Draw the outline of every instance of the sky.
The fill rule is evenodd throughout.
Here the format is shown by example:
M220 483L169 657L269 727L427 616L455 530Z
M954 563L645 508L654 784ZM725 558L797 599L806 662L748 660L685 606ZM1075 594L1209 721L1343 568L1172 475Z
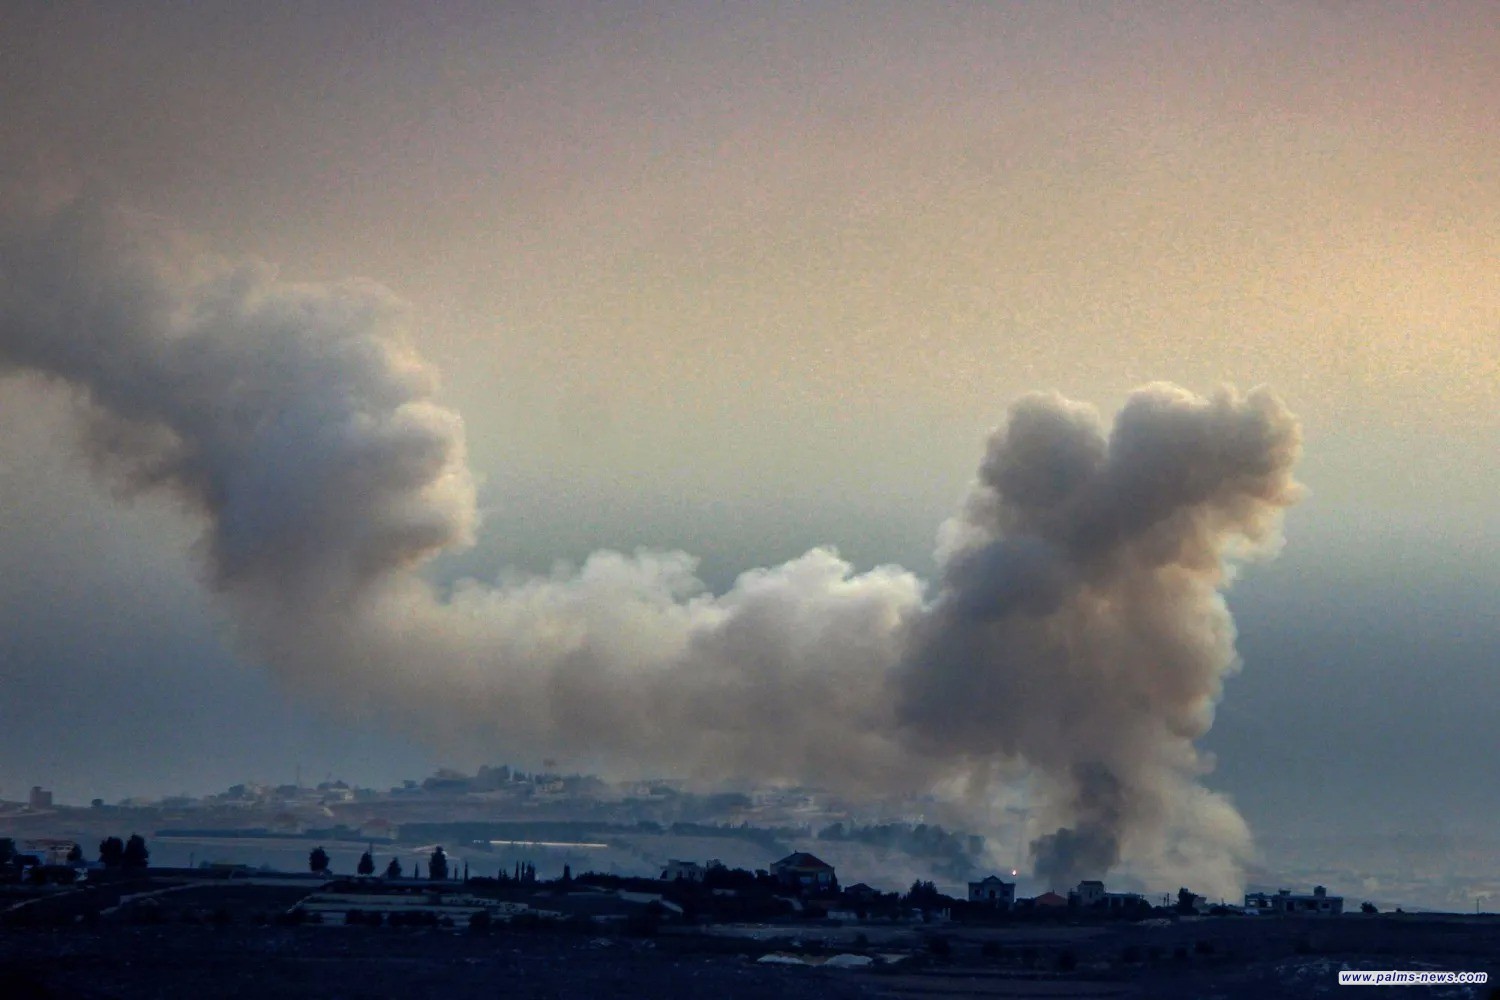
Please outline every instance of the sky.
M411 343L442 373L441 402L462 414L483 519L474 545L426 567L437 584L580 562L595 549L685 548L711 588L828 543L861 570L892 562L931 577L937 529L968 490L987 435L1022 392L1052 389L1112 412L1142 382L1270 387L1302 421L1304 499L1288 513L1280 556L1245 567L1229 595L1243 661L1202 744L1218 763L1204 782L1234 799L1255 831L1483 829L1499 790L1500 526L1500 116L1500 20L1488 3L1023 4L209 4L12 4L0 16L0 173L46 191L96 191L225 255L269 260L288 281L373 280L404 300ZM67 801L209 791L240 781L338 776L379 786L460 761L352 697L298 691L236 647L195 545L203 526L166 495L120 497L80 458L70 393L32 375L0 380L0 798L43 783Z

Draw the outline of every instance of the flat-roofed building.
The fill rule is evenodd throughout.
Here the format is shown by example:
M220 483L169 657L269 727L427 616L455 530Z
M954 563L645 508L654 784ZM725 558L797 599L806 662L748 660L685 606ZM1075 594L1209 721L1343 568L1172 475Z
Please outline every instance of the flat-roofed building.
M1245 909L1260 912L1286 914L1340 915L1343 910L1343 897L1329 896L1325 887L1317 885L1311 894L1299 894L1283 889L1274 894L1264 893L1248 893L1245 897Z

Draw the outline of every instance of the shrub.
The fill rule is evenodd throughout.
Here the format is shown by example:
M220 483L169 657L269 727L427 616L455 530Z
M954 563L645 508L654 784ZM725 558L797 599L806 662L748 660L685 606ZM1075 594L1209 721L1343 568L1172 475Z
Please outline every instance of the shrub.
M157 925L163 923L165 919L161 911L160 905L154 900L146 900L141 903L130 907L125 911L128 915L130 922L145 925Z
M659 929L660 919L655 913L649 910L638 913L632 913L624 920L623 931L626 935L642 937L651 937L656 935Z

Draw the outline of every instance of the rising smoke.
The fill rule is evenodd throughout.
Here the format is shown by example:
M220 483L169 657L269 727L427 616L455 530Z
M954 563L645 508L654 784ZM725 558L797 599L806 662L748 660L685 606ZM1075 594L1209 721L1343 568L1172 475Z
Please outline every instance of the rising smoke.
M1225 675L1236 667L1233 624L1221 594L1235 558L1275 546L1281 510L1296 497L1291 471L1300 447L1295 420L1265 391L1241 398L1224 391L1207 400L1161 384L1135 392L1107 432L1095 411L1055 396L1032 395L1013 406L1007 425L994 436L962 514L944 527L941 588L914 626L896 701L904 727L933 756L1019 756L1043 773L1041 812L1059 825L1031 845L1037 871L1058 886L1101 875L1125 856L1159 858L1175 870L1231 871L1249 849L1249 831L1228 802L1197 784L1206 767L1193 745L1209 728Z
M76 393L91 456L126 489L171 491L204 520L205 568L235 614L240 642L299 689L335 692L435 737L603 761L618 774L656 769L823 785L870 797L937 791L986 817L1021 765L1032 772L1035 865L1057 887L1120 865L1229 893L1251 846L1246 826L1229 802L1198 783L1207 768L1193 743L1208 730L1225 675L1236 668L1233 625L1222 598L1234 561L1275 546L1281 510L1295 498L1296 421L1270 393L1196 395L1158 384L1134 392L1110 429L1092 409L1047 394L1023 398L993 437L967 504L940 532L940 577L933 589L897 566L858 573L828 548L741 577L726 594L709 593L682 552L595 553L578 570L436 590L419 572L425 560L472 540L478 524L460 417L434 402L435 375L405 343L401 303L371 284L295 285L262 263L218 260L142 219L82 198L46 211L9 211L0 227L0 371L40 372Z

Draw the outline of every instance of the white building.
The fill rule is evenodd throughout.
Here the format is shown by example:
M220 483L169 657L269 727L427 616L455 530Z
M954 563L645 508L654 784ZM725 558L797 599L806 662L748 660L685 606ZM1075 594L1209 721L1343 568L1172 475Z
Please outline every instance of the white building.
M1079 907L1083 909L1091 909L1103 902L1106 894L1103 881L1098 880L1084 880L1079 883L1075 891L1071 894Z
M1297 894L1283 888L1274 894L1262 893L1248 893L1245 897L1245 909L1261 912L1288 914L1340 915L1343 910L1343 897L1328 896L1325 886L1316 886L1311 894Z
M683 861L674 859L668 861L666 866L661 875L661 879L669 881L683 880L693 882L702 882L706 873L706 868L694 861Z
M1127 911L1146 904L1144 898L1140 893L1106 891L1103 882L1099 880L1085 880L1080 882L1077 888L1069 894L1070 903L1082 910L1092 910Z
M771 872L785 885L798 887L821 888L832 886L835 882L835 868L807 852L796 852L771 864Z
M541 916L558 917L557 913L536 910L523 903L497 900L460 893L416 891L412 892L318 892L307 897L294 908L312 914L346 917L350 911L387 915L397 913L426 913L438 918L447 917L455 922L466 921L476 913L487 912L492 919L506 921L521 913L534 912Z
M1148 906L1142 894L1130 892L1105 892L1103 902L1105 908L1112 911L1118 910L1127 911L1135 907Z
M968 898L970 902L982 903L1001 909L1009 909L1014 904L1016 884L1003 881L997 876L991 875L981 880L968 883Z
M42 838L26 840L17 845L17 853L36 857L43 865L62 865L67 863L68 856L76 845L74 841L66 839Z

